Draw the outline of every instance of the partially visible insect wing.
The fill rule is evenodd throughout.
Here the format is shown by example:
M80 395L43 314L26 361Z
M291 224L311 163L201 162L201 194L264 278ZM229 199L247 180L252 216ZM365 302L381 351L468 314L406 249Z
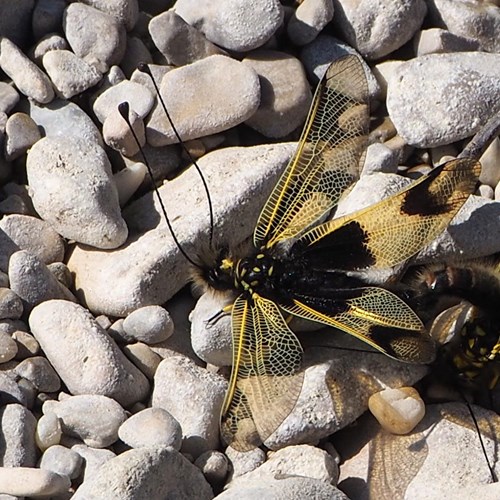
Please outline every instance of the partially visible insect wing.
M300 237L292 250L307 262L312 268L320 270L357 270L372 267L390 267L403 262L418 252L423 246L431 241L445 229L476 187L481 168L480 163L470 158L451 161L436 168L404 190L374 205L350 215L329 221L313 228Z
M357 56L348 55L332 63L317 88L309 114L296 152L274 189L262 211L254 232L254 244L258 249L265 244L269 249L278 242L298 235L334 207L345 190L359 178L360 160L366 148L369 119L367 80L361 60Z
M427 363L433 361L435 354L435 346L431 338L425 333L423 325L418 317L408 305L392 293L384 289L375 287L366 287L339 290L330 297L295 295L292 305L281 306L290 314L338 328L362 340L387 355L406 362Z
M276 304L255 294L251 301L240 296L234 303L232 312L233 350L233 363L231 377L222 410L221 433L225 442L240 451L248 451L263 443L277 428L293 409L301 390L304 375L300 370L303 350L294 333L289 329Z

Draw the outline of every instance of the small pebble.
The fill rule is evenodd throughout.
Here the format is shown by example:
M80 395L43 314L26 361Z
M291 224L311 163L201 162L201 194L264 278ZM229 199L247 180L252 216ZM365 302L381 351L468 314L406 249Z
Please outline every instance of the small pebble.
M61 401L46 401L43 406L43 412L54 412L61 421L62 428L64 433L80 439L89 446L103 448L113 444L118 438L118 428L127 418L125 411L115 400L104 396L90 395L69 396Z
M137 343L129 344L123 346L122 350L129 360L133 362L136 367L150 380L153 380L154 376L162 358L157 354L147 345L138 341Z
M116 456L116 454L110 450L94 448L83 444L74 444L71 449L77 452L84 460L84 471L83 478L84 480L98 476L98 470L102 465Z
M60 420L55 413L48 411L38 419L35 437L38 448L43 452L50 447L57 445L60 443L62 435L62 429Z
M68 50L51 50L44 55L42 63L56 90L59 96L68 99L87 90L95 85L101 80L102 76L96 68L74 54Z
M62 262L54 262L47 265L50 271L59 282L67 288L71 288L73 285L73 280L70 272L66 265Z
M369 409L384 429L394 434L406 434L412 431L425 415L425 405L417 391L411 387L403 387L398 389L386 389L372 395L368 402Z
M147 408L130 417L122 424L118 430L118 437L125 443L132 448L150 447L159 446L170 446L179 451L182 443L182 430L178 421L167 411L161 408Z
M362 172L362 176L376 172L389 173L396 173L398 168L399 159L399 155L397 151L394 151L383 144L379 143L375 143L369 145L366 151L365 161Z
M9 468L5 467L0 467L0 491L5 494L21 497L39 498L40 497L53 497L68 492L71 482L69 476L62 476L53 472L40 469L24 467Z
M27 251L22 250L13 254L10 259L9 268L9 277L11 289L22 299L25 312L30 312L32 308L41 303L53 299L63 299L71 301L76 300L68 289L58 282L43 262Z
M58 474L62 476L67 476L71 479L74 479L80 475L83 464L83 458L75 451L56 444L45 450L40 460L39 467L43 470L47 470Z
M198 467L203 473L207 481L214 487L220 487L223 483L228 473L229 467L228 458L222 452L211 450L202 454L195 460L194 465Z
M100 394L113 398L126 407L144 399L148 394L149 384L146 378L124 355L109 336L98 324L90 313L81 306L64 300L51 300L41 304L34 309L29 318L31 331L40 344L47 358L72 394Z
M111 165L104 151L99 145L80 138L71 137L46 137L39 141L29 152L27 162L28 181L33 193L33 203L38 213L62 236L99 248L116 248L124 242L128 233L126 225L122 218L118 201L118 194L112 180ZM75 192L75 184L79 188Z
M414 43L417 56L420 56L433 53L446 53L455 52L474 51L479 49L479 43L475 40L456 35L447 30L436 28L430 28L432 29L423 30L415 36Z
M35 439L36 419L30 411L20 404L5 404L0 410L0 420L2 423L2 439L0 443L1 466L5 467L34 467L36 462L36 448ZM0 487L0 491L7 493L4 489ZM2 390L5 388L2 383Z
M19 101L20 98L18 93L15 88L11 85L7 83L2 81L0 84L0 112L9 114L9 113L16 105Z
M493 200L494 198L494 191L492 187L488 185L485 184L481 184L478 190L480 195L485 198Z
M41 392L57 392L60 388L60 380L55 371L45 357L37 356L25 360L18 364L14 372L32 382L37 389Z
M36 63L40 66L42 66L43 57L50 51L55 50L60 50L67 51L69 48L67 41L61 36L57 34L51 33L43 38L37 43L33 49L33 58Z
M117 188L120 206L124 206L142 184L147 174L147 169L144 163L138 162L129 165L115 174L114 177L115 184Z
M15 292L8 288L0 288L0 319L19 319L23 312L23 306L22 302L20 298Z
M12 333L12 339L17 343L17 349L16 360L22 360L30 357L35 356L39 353L40 347L38 343L34 337L30 334L21 330L17 330Z
M225 449L225 454L231 463L232 467L231 474L231 479L234 479L256 469L266 461L266 454L261 448L256 448L247 452L240 452L230 446Z
M15 358L18 351L18 347L16 343L9 334L4 332L0 332L0 364L5 363Z
M302 46L311 42L332 19L334 14L334 5L332 0L303 0L294 11L287 25L287 32L290 39L295 45Z
M53 100L55 96L50 80L35 64L28 59L16 45L6 38L0 39L0 67L13 81L19 91L26 96L31 98L39 103L46 104Z
M24 113L17 112L11 115L7 120L5 132L5 156L8 161L12 161L22 156L41 138L41 134L36 124L30 116Z
M154 344L168 339L174 333L174 324L168 312L163 307L154 305L140 308L134 311L126 317L123 323L123 329L126 335L132 340L143 342L147 344Z
M103 124L103 138L106 144L113 149L119 152L126 157L131 157L135 155L139 152L140 148L144 146L146 142L145 129L144 122L134 110L129 110L129 121L135 135L131 131L129 125L123 118L118 109L113 109L106 118Z
M74 53L96 68L99 72L104 73L114 64L119 64L125 54L126 40L126 32L124 26L114 17L82 3L71 3L65 10L63 26L66 37Z

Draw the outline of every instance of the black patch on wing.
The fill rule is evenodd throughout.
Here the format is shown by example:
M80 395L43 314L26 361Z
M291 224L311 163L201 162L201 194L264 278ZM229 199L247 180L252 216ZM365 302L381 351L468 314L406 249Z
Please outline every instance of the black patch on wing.
M339 289L329 292L330 297L321 296L322 290L310 290L311 295L305 295L298 293L293 295L294 298L312 308L318 312L334 316L348 311L350 307L346 300L360 297L366 289L360 288L354 288L352 289Z
M369 234L367 234L357 221L353 220L329 234L310 246L297 244L293 247L292 252L297 252L307 263L312 269L323 270L335 269L340 270L356 270L370 267L376 263L376 259L369 249Z

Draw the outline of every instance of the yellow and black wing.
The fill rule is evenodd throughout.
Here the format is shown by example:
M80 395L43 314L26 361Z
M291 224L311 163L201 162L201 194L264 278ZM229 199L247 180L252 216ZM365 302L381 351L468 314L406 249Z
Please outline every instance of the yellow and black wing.
M435 346L430 336L427 335L419 318L405 302L392 293L384 289L376 287L363 287L359 288L340 289L330 297L320 297L302 294L295 294L292 305L282 305L283 309L293 315L317 322L340 329L356 337L389 356L404 361L412 363L431 363L435 357Z
M278 427L293 409L302 388L303 374L300 370L303 352L300 344L294 333L289 329L278 307L275 303L254 293L252 299L237 298L232 309L233 353L233 363L229 386L222 409L221 432L224 441L240 452L250 450L263 443Z
M326 222L311 229L301 236L292 250L313 268L320 270L357 270L372 267L384 268L394 266L410 258L445 229L476 187L481 168L480 163L471 159L457 159L439 166L404 190L376 204L347 216Z
M278 242L297 236L335 206L342 195L359 177L360 162L366 147L369 121L368 90L365 72L360 59L354 55L348 55L337 60L330 65L318 86L297 150L263 208L254 232L254 245L258 248L264 246L271 249Z

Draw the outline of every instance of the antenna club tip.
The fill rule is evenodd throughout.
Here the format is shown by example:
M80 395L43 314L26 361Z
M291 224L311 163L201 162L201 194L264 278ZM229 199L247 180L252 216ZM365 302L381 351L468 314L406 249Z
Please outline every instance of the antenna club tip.
M130 107L128 102L126 101L122 102L118 105L118 110L122 117L126 120L128 120L129 115L129 111Z
M142 62L140 62L137 66L137 68L138 70L151 76L151 71L149 67L146 63Z

